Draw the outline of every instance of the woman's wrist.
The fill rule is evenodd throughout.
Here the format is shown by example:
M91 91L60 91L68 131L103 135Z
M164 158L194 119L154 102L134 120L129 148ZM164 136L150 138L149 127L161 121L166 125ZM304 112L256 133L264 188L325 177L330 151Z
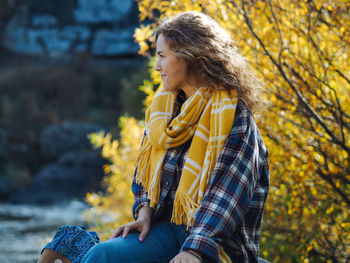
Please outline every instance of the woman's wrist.
M153 213L153 209L147 206L142 206L139 210L139 212L137 220L149 220L150 222Z
M196 257L196 258L200 260L200 262L202 262L202 258L199 252L189 249L184 251L187 252L191 254Z

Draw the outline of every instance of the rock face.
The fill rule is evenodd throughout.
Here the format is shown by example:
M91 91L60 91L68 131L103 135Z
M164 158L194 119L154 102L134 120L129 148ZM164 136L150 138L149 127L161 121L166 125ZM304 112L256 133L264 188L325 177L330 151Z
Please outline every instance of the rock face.
M85 123L71 122L64 122L59 125L52 125L45 129L42 133L40 137L40 147L43 154L47 160L55 160L62 156L66 153L78 149L91 149L91 145L87 137L87 134L97 131L104 130L106 129L101 126L96 124Z
M132 0L17 0L0 2L0 82L0 200L10 200L18 202L52 202L74 197L81 198L88 191L97 190L100 186L99 181L103 175L102 166L105 161L101 159L99 152L93 151L86 134L106 128L88 123L101 123L107 127L111 127L124 111L123 103L127 103L122 94L122 81L129 73L137 71L142 62L137 55L138 47L133 38L134 31L138 24L138 10L136 1Z
M78 0L74 1L68 0L60 1L58 5L55 0L38 1L40 0L29 0L18 9L5 26L1 41L3 46L15 53L25 55L33 55L37 56L46 55L53 57L61 57L72 53L87 52L96 56L133 56L137 54L138 46L134 41L133 36L134 31L138 24L138 14L136 1L130 0Z
M53 125L44 130L41 137L41 147L43 154L50 162L42 167L34 177L29 185L10 195L9 201L23 203L36 203L45 204L66 201L72 198L83 198L87 192L100 189L100 180L104 176L102 166L106 161L102 159L100 151L96 151L91 149L92 148L86 137L88 133L100 131L107 131L99 125L79 123L63 123L60 125Z

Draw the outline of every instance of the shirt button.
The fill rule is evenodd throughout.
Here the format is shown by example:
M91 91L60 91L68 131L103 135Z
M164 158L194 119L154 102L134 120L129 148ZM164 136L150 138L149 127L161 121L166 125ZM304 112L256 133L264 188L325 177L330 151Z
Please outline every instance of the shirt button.
M164 183L168 186L169 185L169 181L167 181Z

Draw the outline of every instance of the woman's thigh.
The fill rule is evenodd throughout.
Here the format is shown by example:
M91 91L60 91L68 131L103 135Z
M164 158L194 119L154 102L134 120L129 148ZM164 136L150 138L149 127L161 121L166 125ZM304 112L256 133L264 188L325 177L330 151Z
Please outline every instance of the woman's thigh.
M172 258L178 253L182 245L184 236L182 227L166 222L160 222L153 225L146 239L142 242L138 241L139 233L129 233L127 237L124 240L120 235L120 237L100 243L91 248L83 259L82 263L156 263L169 263Z

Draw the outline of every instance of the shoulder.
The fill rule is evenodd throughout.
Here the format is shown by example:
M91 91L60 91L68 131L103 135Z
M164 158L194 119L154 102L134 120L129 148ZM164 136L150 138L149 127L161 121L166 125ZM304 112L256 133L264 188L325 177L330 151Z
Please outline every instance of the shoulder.
M238 138L247 142L254 145L256 144L264 151L266 151L266 147L263 141L263 139L255 119L254 115L243 100L239 100L236 106L236 109L234 121L229 137L234 138Z
M253 114L249 109L246 104L243 100L238 100L235 113L234 121L232 129L230 135L238 135L243 136L241 135L247 134L247 132L253 128L255 129L256 125L255 119Z

